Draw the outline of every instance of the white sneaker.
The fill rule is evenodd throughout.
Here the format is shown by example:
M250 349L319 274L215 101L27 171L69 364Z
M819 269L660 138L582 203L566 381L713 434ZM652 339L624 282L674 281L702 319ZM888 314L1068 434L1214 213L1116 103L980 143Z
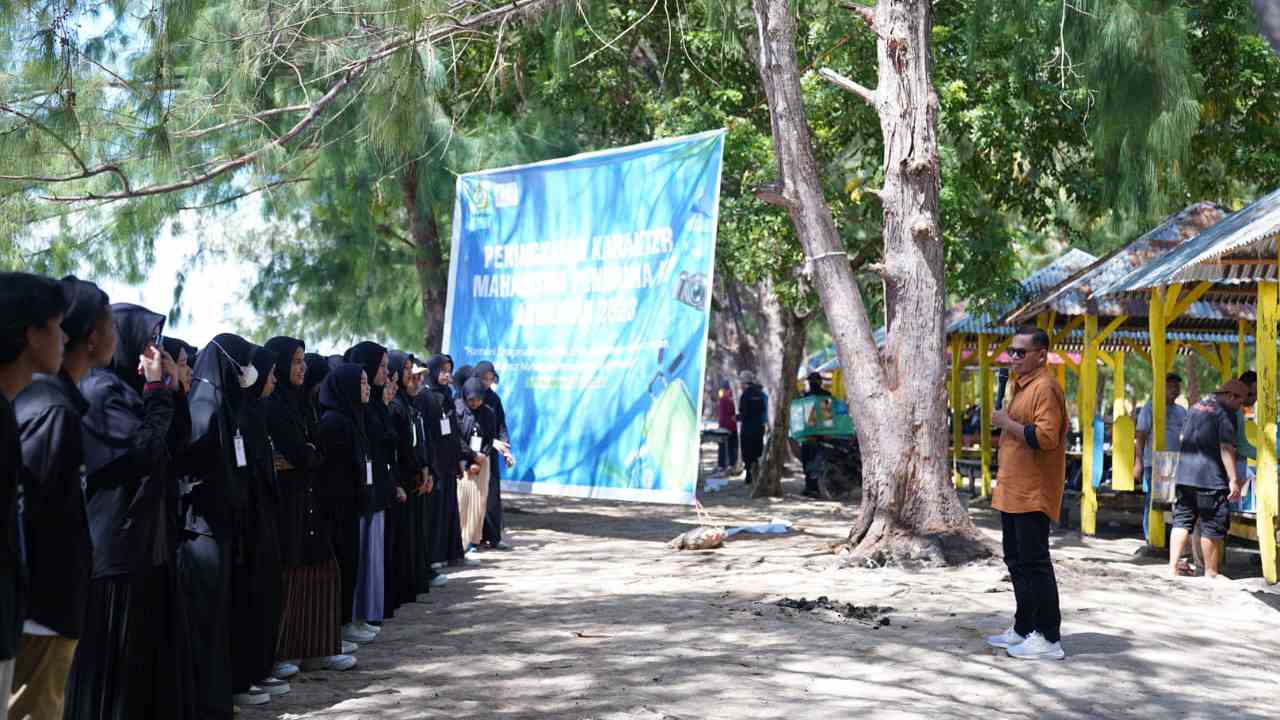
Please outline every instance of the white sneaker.
M449 581L447 575L443 574L439 574L430 580L429 586L435 588L442 587L448 584Z
M439 570L447 566L445 562L435 562L430 565L431 569Z
M365 621L361 621L355 624L357 628L366 633L370 633L376 637L377 634L381 632L381 627L372 625Z
M341 653L348 655L355 653L359 649L359 645L357 643L344 640L341 643Z
M342 639L349 642L360 643L364 643L372 641L375 637L375 633L368 632L362 629L358 624L352 623L342 627Z
M357 662L356 658L349 655L343 654L319 658L311 658L303 660L302 665L302 669L309 672L322 671L343 671L348 670L356 666Z
M1001 634L987 637L986 640L987 645L997 648L1006 649L1023 643L1027 638L1017 633L1012 626Z
M1040 632L1034 632L1020 644L1009 647L1007 651L1009 656L1020 659L1051 659L1060 660L1065 658L1065 653L1060 642L1049 643Z
M242 706L251 706L267 704L271 701L271 696L259 688L251 687L248 692L244 693L234 694L232 698L233 705Z
M288 694L291 690L290 684L286 681L273 677L269 677L260 681L254 686L271 696L278 696Z
M281 661L274 666L272 676L276 678L285 679L291 677L299 672L297 661Z

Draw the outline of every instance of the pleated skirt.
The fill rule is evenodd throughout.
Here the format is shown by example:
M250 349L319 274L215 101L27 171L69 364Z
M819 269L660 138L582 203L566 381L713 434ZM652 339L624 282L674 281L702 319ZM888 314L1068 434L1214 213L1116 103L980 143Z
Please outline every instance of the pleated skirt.
M195 684L185 605L174 568L162 564L136 573L96 579L90 582L85 625L68 678L64 719L70 720L188 720L195 717L194 696Z
M384 570L385 510L360 517L360 553L354 602L353 620L378 621L384 618L385 577Z
M340 570L336 559L331 557L327 562L288 568L283 572L283 611L279 636L275 653L277 658L291 660L331 656L341 653L340 623L341 619Z
M486 513L490 478L489 473L489 460L486 456L480 463L480 473L474 477L466 473L458 483L458 503L461 526L462 543L464 547L479 544L483 537L484 518Z

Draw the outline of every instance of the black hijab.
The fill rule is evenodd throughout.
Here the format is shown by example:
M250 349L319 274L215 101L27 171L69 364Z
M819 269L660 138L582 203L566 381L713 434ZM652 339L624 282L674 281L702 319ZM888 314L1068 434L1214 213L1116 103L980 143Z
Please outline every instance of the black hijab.
M453 376L454 396L458 398L462 397L462 389L465 383L474 376L475 372L473 366L469 365L463 365L455 370Z
M191 440L193 444L201 442L212 432L217 430L220 416L226 431L238 426L239 412L248 396L248 388L242 387L243 372L249 368L254 346L245 339L233 334L220 334L211 340L199 354L192 372L192 388L188 399L192 423Z
M438 382L439 373L445 364L453 365L453 360L450 355L438 354L431 357L427 362L428 372L428 380L426 389L436 393L444 395L447 399L452 396L449 384L442 384Z
M165 316L140 306L127 303L116 303L111 306L117 337L117 342L110 369L114 373L141 397L145 383L144 377L138 373L139 358L153 341L162 334L165 321Z
M180 356L184 351L188 356L188 364L194 363L193 353L189 350L190 346L181 339L165 336L163 339L163 348L170 356L176 364L179 360Z
M462 397L464 401L476 398L484 400L487 389L479 378L475 377L471 377L465 381L462 387Z
M380 393L384 384L375 384L375 379L383 358L389 353L386 348L371 341L364 341L348 349L343 357L344 361L362 365L366 373L366 379L376 393ZM371 405L376 396L371 396Z
M291 375L293 357L299 349L303 350L305 360L305 343L295 338L279 336L269 339L265 344L265 349L275 354L274 372L276 383L272 398L278 398L294 411L301 414L306 392L306 376L301 387L292 384Z
M325 378L331 371L331 367L327 358L318 354L312 353L306 353L305 357L306 365L306 371L304 379L304 388L308 395L316 388L318 388Z
M326 376L320 387L319 400L323 410L336 412L356 421L358 425L363 425L363 404L360 398L360 375L364 370L363 366L355 363L341 363Z
M474 376L481 379L485 373L490 372L494 373L495 381L499 379L496 369L493 363L487 360L477 363L474 369Z

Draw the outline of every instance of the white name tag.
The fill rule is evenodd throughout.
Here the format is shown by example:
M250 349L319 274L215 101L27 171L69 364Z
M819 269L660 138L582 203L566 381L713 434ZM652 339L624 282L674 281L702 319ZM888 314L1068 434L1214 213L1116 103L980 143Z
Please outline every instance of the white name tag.
M418 438L416 430L416 419L411 418L412 447L416 447L418 442Z
M472 435L470 442L470 448L472 452L480 452L482 445L482 441L481 437L477 435Z
M245 447L243 437L238 429L233 441L237 467L246 467L247 463Z
M366 461L366 485L373 485L372 466L371 461Z
M447 436L451 434L451 425L448 416L442 416L440 423L441 436Z

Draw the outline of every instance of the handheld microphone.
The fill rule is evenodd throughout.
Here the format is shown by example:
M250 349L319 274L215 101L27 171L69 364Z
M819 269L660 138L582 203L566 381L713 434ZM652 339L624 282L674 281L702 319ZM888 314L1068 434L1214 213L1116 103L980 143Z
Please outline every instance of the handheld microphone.
M1003 408L1006 389L1009 377L1009 372L1007 368L1000 368L997 374L998 386L995 401L995 409L999 410Z

